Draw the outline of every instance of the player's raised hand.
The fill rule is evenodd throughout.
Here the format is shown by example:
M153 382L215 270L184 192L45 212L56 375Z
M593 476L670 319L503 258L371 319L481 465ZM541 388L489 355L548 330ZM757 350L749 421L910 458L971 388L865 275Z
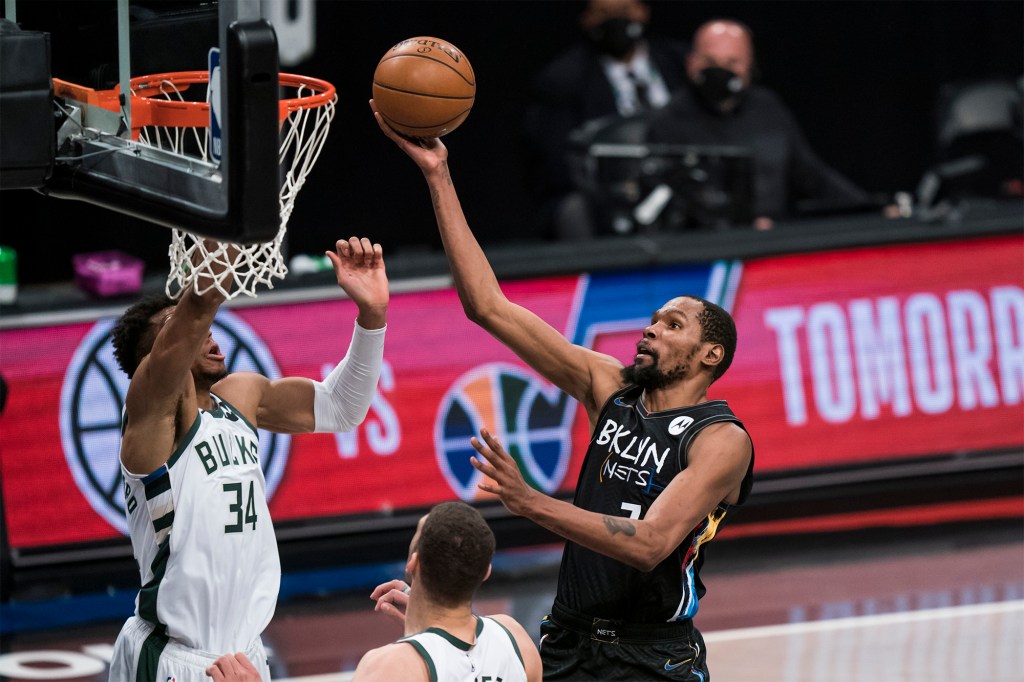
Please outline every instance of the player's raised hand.
M337 240L335 251L327 251L326 254L333 264L338 284L357 305L359 309L358 322L364 329L377 329L383 327L386 321L386 313L389 301L389 287L380 244L372 243L366 238L351 237L347 240Z
M471 457L470 462L480 472L490 478L492 482L484 481L477 485L480 490L498 495L503 503L510 512L520 515L528 508L530 499L536 492L526 482L515 461L505 450L501 443L485 429L480 429L481 440L475 437L470 438L470 443L483 458Z
M448 155L447 149L439 138L410 138L399 133L389 126L377 111L372 98L369 103L374 116L383 133L398 145L417 165L424 173L443 167L446 163Z
M382 613L404 624L405 618L405 613L409 600L409 585L401 580L395 579L377 586L371 594L371 599L376 602L375 611Z

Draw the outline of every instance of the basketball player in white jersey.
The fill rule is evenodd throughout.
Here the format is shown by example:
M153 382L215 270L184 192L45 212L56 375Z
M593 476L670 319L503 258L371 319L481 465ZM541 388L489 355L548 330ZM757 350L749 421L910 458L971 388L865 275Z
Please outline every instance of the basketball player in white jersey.
M271 676L260 636L274 613L280 584L280 565L275 535L268 510L256 428L282 433L351 431L363 421L374 396L381 366L389 291L380 245L356 237L338 241L329 253L339 286L359 308L348 354L323 382L297 377L272 380L254 372L227 373L225 360L210 328L224 295L215 290L200 296L188 287L176 303L165 296L147 297L127 310L113 330L116 361L131 379L126 399L120 455L129 528L142 583L134 616L128 619L117 640L110 670L111 682L209 682L205 672L221 653L244 652L267 681Z
M535 645L522 626L508 615L476 616L472 610L472 600L480 584L489 576L495 543L494 535L478 511L464 502L446 502L436 506L420 520L410 546L405 581L395 580L378 586L370 597L377 601L377 610L403 621L405 636L395 642L367 652L357 666L352 682L392 681L469 682L483 680L501 680L505 682L541 681L541 660Z

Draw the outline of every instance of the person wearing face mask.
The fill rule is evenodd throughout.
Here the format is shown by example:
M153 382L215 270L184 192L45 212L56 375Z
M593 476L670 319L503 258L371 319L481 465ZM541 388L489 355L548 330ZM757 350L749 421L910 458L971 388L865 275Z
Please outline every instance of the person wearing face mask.
M673 94L685 87L686 44L682 42L662 39L648 34L651 10L642 0L589 0L580 14L581 38L549 63L535 78L525 119L525 134L531 158L528 165L541 213L541 220L550 238L579 241L595 235L594 221L586 199L574 186L570 170L570 134L587 122L612 116L634 117L666 105Z
M649 143L730 146L747 148L752 156L754 226L758 229L771 229L775 221L799 216L799 204L810 203L818 212L843 211L874 206L867 193L821 160L813 151L792 114L776 93L752 82L755 64L751 30L742 23L729 19L717 19L705 23L695 32L686 64L688 86L677 93L668 106L651 114L647 131Z

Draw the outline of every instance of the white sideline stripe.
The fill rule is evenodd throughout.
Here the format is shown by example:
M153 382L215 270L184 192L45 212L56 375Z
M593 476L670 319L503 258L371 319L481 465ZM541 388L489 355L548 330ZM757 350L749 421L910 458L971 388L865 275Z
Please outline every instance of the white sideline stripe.
M1024 612L1024 599L995 603L968 605L915 611L850 617L845 618L718 631L703 634L706 643L798 634L820 631L830 631L848 628L862 628L880 625L991 615L1003 613ZM275 682L352 682L353 672L345 672L282 679Z
M844 618L727 630L703 634L706 643L798 634L854 628L874 627L882 625L990 615L1017 611L1024 612L1024 600L968 605L924 610L850 617Z

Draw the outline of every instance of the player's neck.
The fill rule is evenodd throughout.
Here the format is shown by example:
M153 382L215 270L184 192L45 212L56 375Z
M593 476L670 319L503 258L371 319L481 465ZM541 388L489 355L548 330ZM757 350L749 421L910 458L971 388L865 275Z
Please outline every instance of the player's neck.
M477 625L477 619L472 610L471 604L467 603L454 608L444 607L434 603L425 595L420 594L410 597L405 620L405 636L412 635L430 628L439 628L458 638L463 641L471 643L475 642L475 633Z
M214 407L214 403L212 395L209 389L205 389L198 387L196 389L196 401L199 408L208 411L212 410Z
M652 413L696 405L707 401L707 386L702 382L680 382L671 386L658 389L644 389L642 397L643 403L648 412Z

